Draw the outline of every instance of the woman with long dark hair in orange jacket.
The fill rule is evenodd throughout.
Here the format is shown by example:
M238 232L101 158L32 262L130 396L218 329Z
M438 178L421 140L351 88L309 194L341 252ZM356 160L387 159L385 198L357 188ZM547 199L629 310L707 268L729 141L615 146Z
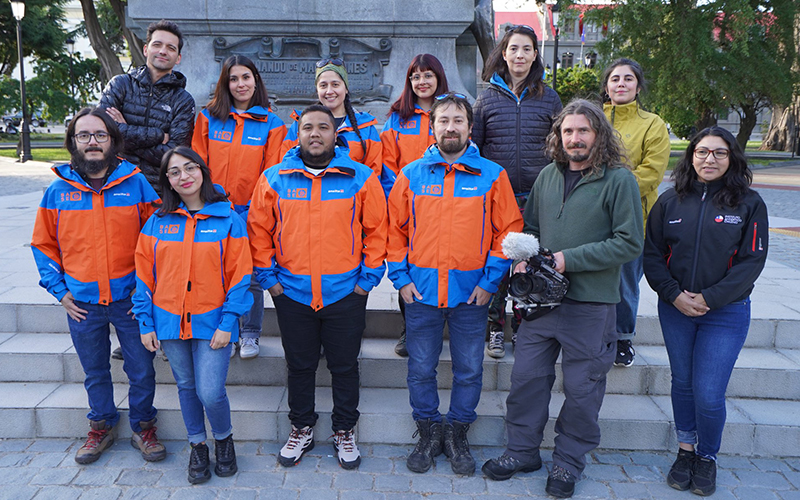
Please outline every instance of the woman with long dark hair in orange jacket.
M267 168L280 162L282 142L286 134L286 129L282 120L270 111L270 103L266 87L253 61L242 55L232 55L225 60L211 101L198 116L191 148L198 153L213 173L215 181L226 190L237 211L246 221L250 198L260 174ZM249 290L254 299L252 309L242 320L240 355L244 360L258 356L264 306L263 291L254 279Z

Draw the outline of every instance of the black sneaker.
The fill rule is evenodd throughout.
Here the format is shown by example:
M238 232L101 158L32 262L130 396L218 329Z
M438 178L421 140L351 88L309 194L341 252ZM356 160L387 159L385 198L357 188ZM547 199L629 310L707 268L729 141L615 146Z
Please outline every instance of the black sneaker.
M710 496L716 491L716 461L712 459L697 455L695 460L690 487L690 491L695 494L701 496Z
M209 447L204 443L195 445L191 444L190 462L188 468L188 481L192 484L198 484L206 482L212 477L209 468Z
M688 490L690 485L696 455L694 451L679 449L678 455L667 476L667 484L671 487L681 491Z
M504 453L500 457L489 460L482 466L483 473L489 478L496 481L500 481L509 479L518 472L532 472L538 470L542 467L542 462L540 458L530 462L522 462Z
M404 329L394 349L396 354L402 357L408 357L408 352L406 344L406 333L405 329Z
M215 455L216 461L214 473L219 477L228 477L234 475L238 471L234 443L231 434L228 437L222 440L215 440Z
M461 475L472 475L475 470L475 462L474 458L471 454L467 437L467 433L469 429L469 424L456 421L443 423L443 452L449 459L453 473Z
M617 352L614 364L616 366L628 367L632 366L634 362L635 352L631 340L617 340Z
M574 492L576 479L574 475L562 467L557 465L554 465L547 479L545 491L550 495L557 498L568 498L572 496Z
M427 472L433 464L434 458L442 453L442 446L443 434L441 422L434 422L429 419L425 420L416 421L417 429L411 438L419 436L419 439L414 449L407 459L407 468L413 472L420 473Z

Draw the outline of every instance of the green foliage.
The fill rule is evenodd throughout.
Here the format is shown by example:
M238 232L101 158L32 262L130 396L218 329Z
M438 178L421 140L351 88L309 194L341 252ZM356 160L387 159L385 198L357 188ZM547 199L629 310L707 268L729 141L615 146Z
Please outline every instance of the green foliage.
M126 51L127 45L121 27L120 22L109 1L110 0L94 0L94 5L101 28L113 51L120 57ZM75 31L76 35L88 38L85 21L82 21Z
M41 110L44 118L53 122L62 122L67 115L81 107L81 103L85 103L101 90L99 77L100 66L96 59L83 60L78 53L73 60L73 76L75 83L75 98L73 98L69 67L69 55L62 54L51 60L38 60L36 66L36 77L28 81L26 86L30 109Z
M64 11L63 6L67 0L26 0L26 6L25 15L22 21L23 43L23 52L25 56L34 56L41 59L47 59L52 58L62 52L67 35L61 27L64 20ZM18 62L18 49L16 35L16 21L13 17L9 2L1 2L0 7L0 74L9 75Z
M578 66L558 70L556 83L557 91L564 106L574 98L581 98L598 101L600 100L600 88L599 79L596 71Z
M19 93L20 87L19 81L8 76L4 75L0 75L0 114L4 115L16 110L20 102L20 97Z

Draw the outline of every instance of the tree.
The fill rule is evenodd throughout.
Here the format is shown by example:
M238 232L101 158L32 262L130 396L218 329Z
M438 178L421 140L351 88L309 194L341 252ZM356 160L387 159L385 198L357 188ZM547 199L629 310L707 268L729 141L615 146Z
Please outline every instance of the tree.
M86 31L91 45L101 65L102 71L102 78L105 83L114 76L122 73L123 71L119 58L111 45L105 35L100 24L97 13L92 0L80 0L84 16L84 20L86 27Z
M773 106L771 120L769 128L762 141L761 150L767 150L790 151L793 143L793 138L797 141L798 127L800 123L800 88L800 84L795 83L792 101L789 105L778 104ZM794 39L790 44L796 47L800 44L800 12L796 12L793 21L793 33ZM800 61L796 59L793 66L793 72L796 78L795 82L800 78ZM800 144L795 144L795 148L800 149Z
M96 59L82 59L78 53L73 59L73 76L75 83L76 94L73 99L69 67L69 55L63 54L56 58L45 60L39 60L36 65L36 76L27 82L28 98L31 109L41 110L43 116L46 120L54 122L62 122L68 114L80 108L81 104L89 101L102 90L101 83L99 78L100 64Z
M31 56L44 59L52 58L63 51L67 35L61 28L65 15L63 7L67 0L26 0L26 12L22 21L23 41L23 56ZM16 33L16 21L13 17L9 2L3 2L0 6L0 75L10 75L18 63L18 51Z
M557 75L557 92L563 104L565 105L574 98L582 98L592 100L599 101L600 97L600 85L598 76L596 72L592 70L578 66L574 66L566 69L560 68Z
M143 54L143 41L127 28L125 21L125 8L128 1L120 0L95 0L93 3L96 9L97 21L103 35L108 41L111 48L118 57L128 53L136 67L146 63ZM76 30L78 34L88 38L87 24L84 20Z

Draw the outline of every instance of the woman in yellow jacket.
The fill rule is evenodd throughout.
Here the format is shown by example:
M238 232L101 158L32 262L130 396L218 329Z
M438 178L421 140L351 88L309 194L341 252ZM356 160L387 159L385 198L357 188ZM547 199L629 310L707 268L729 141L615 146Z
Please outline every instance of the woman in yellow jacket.
M614 128L619 132L626 149L628 160L639 185L644 219L646 221L648 213L658 197L658 187L662 180L668 164L670 149L669 133L664 122L658 115L645 111L640 107L638 98L645 85L643 70L637 62L631 59L621 58L611 63L603 73L604 112ZM616 307L618 340L615 365L628 367L633 364L635 353L632 346L635 330L639 299L639 283L643 275L642 255L621 267L620 300Z

